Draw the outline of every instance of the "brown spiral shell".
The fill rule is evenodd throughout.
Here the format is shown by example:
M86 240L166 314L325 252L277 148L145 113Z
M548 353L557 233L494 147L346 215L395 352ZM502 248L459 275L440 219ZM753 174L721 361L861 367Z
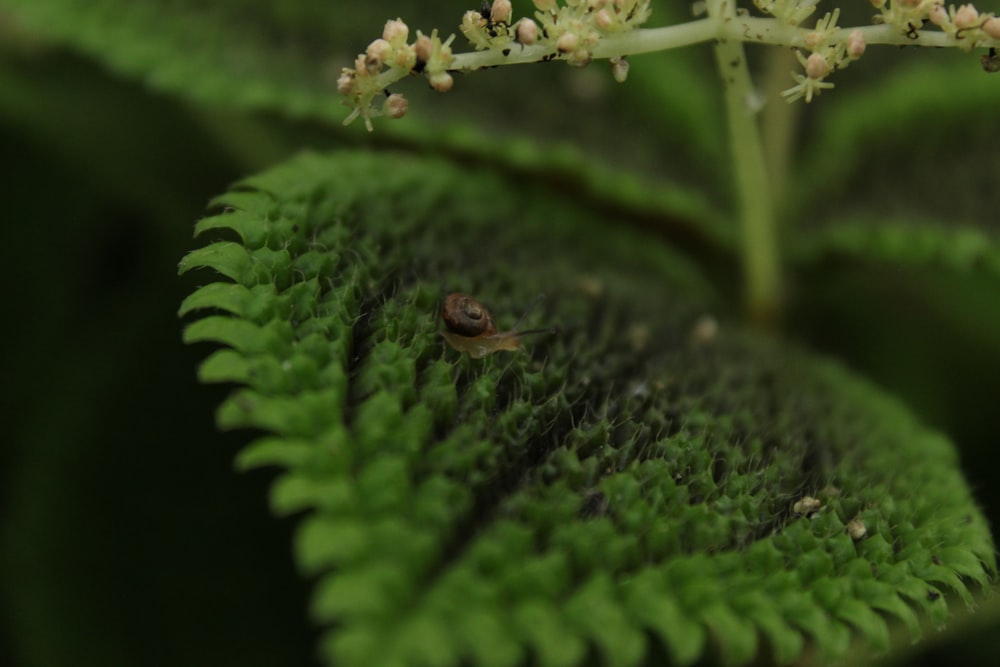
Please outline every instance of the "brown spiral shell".
M441 313L447 327L452 332L461 336L472 337L496 334L496 327L492 315L486 307L467 294L455 292L448 295L442 305Z

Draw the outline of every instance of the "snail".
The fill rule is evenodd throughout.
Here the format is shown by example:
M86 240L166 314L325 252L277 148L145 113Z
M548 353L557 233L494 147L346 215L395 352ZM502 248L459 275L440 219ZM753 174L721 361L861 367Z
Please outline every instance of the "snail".
M538 300L533 302L518 321L513 330L498 332L492 315L488 309L468 294L455 292L448 295L442 305L441 314L447 327L446 331L440 332L450 346L459 351L468 353L471 357L477 359L501 350L513 351L520 348L522 336L539 333L556 333L558 328L543 328L519 331L517 327Z

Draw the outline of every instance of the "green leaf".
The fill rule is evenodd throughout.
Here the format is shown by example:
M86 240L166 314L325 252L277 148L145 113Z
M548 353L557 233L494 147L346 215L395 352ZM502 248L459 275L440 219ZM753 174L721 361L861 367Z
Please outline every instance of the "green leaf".
M869 214L891 213L889 217L900 217L901 211L916 214L917 219L937 218L951 222L970 221L995 228L996 217L989 197L983 197L983 187L995 181L991 148L996 131L990 114L1000 100L1000 82L983 72L974 54L940 53L931 61L889 62L881 74L851 95L833 96L822 111L822 130L804 144L804 153L794 189L796 209L813 221L834 221L864 202Z
M687 615L664 587L662 578L658 573L648 570L634 578L626 584L627 606L640 626L651 629L660 640L669 650L673 662L679 665L686 665L695 662L703 653L706 640L706 628L698 621ZM798 655L801 645L801 640L793 655ZM793 633L786 631L785 636L795 636Z
M188 326L184 332L184 340L189 343L193 342L210 341L224 343L239 351L247 353L262 352L273 345L273 337L269 335L269 331L248 321L231 317L217 316L212 316L197 321Z
M998 183L994 148L1000 136L992 118L1000 99L1000 82L982 71L972 54L942 53L931 62L912 62L883 67L884 75L858 85L857 93L825 99L818 121L822 129L803 143L801 165L789 189L788 215L800 223L790 239L793 259L807 267L845 259L903 267L941 267L957 273L979 273L995 277L1000 266L1000 238L994 193Z
M182 317L196 310L213 308L223 310L238 316L246 316L245 304L249 301L253 301L251 291L241 285L230 283L211 283L200 288L185 299L178 311L178 316Z
M237 457L236 464L237 469L244 471L263 466L278 465L290 468L307 463L308 459L313 455L315 449L310 440L296 441L286 438L264 437L255 441L242 450Z
M241 282L250 281L253 271L253 259L243 246L235 243L216 243L194 251L183 258L179 266L179 273L184 273L194 268L211 268L228 277Z
M803 231L794 239L790 254L795 263L808 268L818 268L841 261L852 261L875 265L915 268L929 267L944 269L960 274L974 273L993 278L1000 277L1000 230L987 231L970 227L948 226L930 221L922 222L918 220L896 221L871 219L857 222L845 220Z
M600 211L540 187L434 159L342 153L304 156L244 182L270 201L249 200L270 231L245 238L244 256L268 259L266 270L233 271L245 301L224 316L210 314L187 328L189 340L221 340L235 351L206 360L209 377L247 377L218 411L222 427L249 426L272 434L248 449L241 463L274 463L285 469L272 488L275 513L304 513L295 547L300 567L316 579L312 614L328 629L321 651L331 664L496 665L655 664L662 652L681 665L699 661L745 666L768 652L785 664L814 649L825 659L842 659L854 650L883 651L891 644L882 613L899 618L917 637L923 622L941 623L949 613L939 585L968 600L988 585L996 569L989 531L959 472L951 443L921 427L905 409L834 364L725 321L713 340L695 340L690 333L702 315L718 312L721 300L699 271L661 241L606 220ZM447 288L482 297L504 331L541 290L547 296L525 326L558 325L560 333L525 337L520 350L473 359L449 347L439 334L439 302ZM194 303L232 305L232 293L218 287ZM854 541L845 531L850 520L864 521L867 537ZM805 515L795 507L807 495L819 502ZM186 268L213 254L198 250Z

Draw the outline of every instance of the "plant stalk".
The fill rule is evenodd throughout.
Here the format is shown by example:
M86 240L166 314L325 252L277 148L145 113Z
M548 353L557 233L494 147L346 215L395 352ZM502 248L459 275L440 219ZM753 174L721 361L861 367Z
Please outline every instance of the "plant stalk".
M772 199L780 206L784 199L793 150L793 145L798 129L802 105L786 103L780 96L781 91L786 88L791 79L789 75L798 65L792 51L785 49L770 49L765 57L764 71L760 88L763 92L763 98L767 102L761 114L760 125L762 133L763 147L770 180Z
M724 86L726 110L739 205L739 214L741 227L746 307L751 321L761 326L769 326L777 316L781 305L781 279L777 247L776 218L771 189L756 115L759 105L752 83L742 42L723 38L724 26L736 16L732 0L709 0L708 5L709 16L721 27L714 48L718 67Z

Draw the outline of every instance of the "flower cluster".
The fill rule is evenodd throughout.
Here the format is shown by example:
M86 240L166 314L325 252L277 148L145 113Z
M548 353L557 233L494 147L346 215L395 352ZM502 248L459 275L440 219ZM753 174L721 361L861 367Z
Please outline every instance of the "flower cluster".
M968 51L984 39L1000 39L1000 19L991 14L980 14L972 4L965 4L957 8L950 6L946 11L942 3L933 3L927 16L928 20L939 27L941 31L953 37L962 44L962 48Z
M861 57L865 51L866 43L860 30L854 30L844 39L837 25L840 9L836 9L818 21L814 30L806 34L802 41L802 45L810 54L805 56L802 49L795 50L796 56L804 70L805 74L795 73L791 74L797 85L781 93L789 103L802 98L808 103L823 90L831 88L835 85L824 80L833 71L844 68L851 62Z
M515 41L525 44L532 44L537 38L537 25L530 19L521 19L516 26L510 25L513 9L510 0L495 0L491 5L485 1L480 11L470 10L464 14L460 29L472 45L478 50L504 47Z
M485 2L482 10L465 12L461 27L462 32L477 50L503 48L515 43L526 46L538 43L552 47L557 55L573 65L586 65L593 57L592 49L607 35L629 31L645 22L650 16L649 0L566 0L562 6L554 0L533 0L536 8L535 19L525 17L512 24L512 6L510 0L495 0L491 5Z
M344 68L337 81L338 91L347 98L344 103L354 108L343 124L348 124L358 117L363 117L368 131L372 130L371 118L385 114L392 118L399 118L406 114L409 105L401 94L390 94L386 89L387 83L411 73L425 75L433 89L444 93L452 87L453 79L448 70L453 58L450 46L454 36L442 42L435 29L429 37L418 31L413 44L409 43L409 27L400 19L387 21L381 38L372 41L364 53L358 55L352 68ZM385 94L384 102L379 108L374 102L381 92Z
M878 18L884 24L896 26L911 39L916 39L919 35L919 31L928 21L939 28L942 32L955 39L956 45L967 51L984 41L1000 39L1000 20L992 14L986 13L981 14L973 4L965 4L956 8L953 4L946 8L943 0L871 0L872 4L882 12Z
M644 23L650 16L649 0L566 0L565 6L557 6L556 0L533 0L539 11L535 13L541 26L541 32L547 43L553 46L571 65L587 65L593 58L592 49L607 35L629 31Z
M975 47L987 45L1000 38L1000 20L991 14L982 14L971 4L945 8L943 0L869 0L880 12L874 22L898 29L900 35L912 40L918 40L921 35L920 31L928 22L953 39L953 45L968 51ZM809 102L823 90L834 86L824 79L831 73L846 66L864 53L866 46L865 33L857 29L847 32L836 27L840 11L836 9L817 22L816 28L795 43L797 56L804 73L791 73L796 85L781 94L790 102L800 99ZM814 11L819 0L753 0L758 9L773 16L785 25L798 26ZM992 48L989 56L983 58L983 66L989 71L1000 71L1000 58Z
M820 0L753 0L754 4L759 10L776 18L789 25L797 26L812 14Z
M542 47L541 60L560 58L574 65L583 66L593 60L593 49L603 37L632 30L650 17L650 0L567 0L561 5L555 0L534 0L535 19L525 17L513 22L513 8L510 0L494 0L482 4L481 9L466 11L459 28L476 50L509 56L513 45ZM494 63L457 63L451 49L454 34L442 42L435 30L429 37L418 32L415 42L408 44L409 28L402 20L387 21L382 38L374 40L356 59L353 68L344 68L337 82L339 92L346 98L344 103L352 108L345 125L361 116L370 131L373 117L385 115L394 118L402 117L409 106L401 94L389 94L385 87L411 74L423 74L436 91L445 92L453 86L452 70L474 69ZM629 63L622 55L611 59L612 74L617 81L625 81ZM375 101L383 91L386 99L380 106Z
M861 57L870 44L989 49L980 61L987 72L1000 72L1000 17L980 12L971 4L945 6L945 0L869 0L878 11L873 25L840 29L838 9L824 15L812 30L801 25L814 12L820 0L751 0L757 8L774 18L755 18L731 6L732 0L713 2L729 9L685 24L649 29L637 29L651 16L650 0L532 0L535 14L515 20L511 0L483 0L481 7L464 13L459 28L475 49L468 53L452 54L453 35L442 41L435 29L429 36L418 32L411 44L408 26L399 19L387 21L382 37L372 42L350 68L344 68L336 84L352 111L344 124L361 117L370 131L374 116L402 117L409 107L403 95L389 93L387 87L410 75L424 75L433 89L442 92L452 89L454 71L471 71L501 65L558 59L580 67L597 58L609 58L614 79L621 82L628 76L627 56L715 40L731 40L793 47L802 70L791 74L796 84L781 94L790 102L801 99L807 102L834 85L826 80L829 75Z

